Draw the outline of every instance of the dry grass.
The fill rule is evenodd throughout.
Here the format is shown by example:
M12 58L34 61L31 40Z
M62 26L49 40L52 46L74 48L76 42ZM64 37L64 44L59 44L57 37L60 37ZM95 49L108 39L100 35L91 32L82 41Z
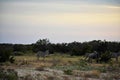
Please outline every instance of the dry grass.
M76 67L75 68L73 68L76 64L77 66L82 66L80 64L77 63L75 63L78 62L82 64L82 61L80 61L82 57L79 56L73 56L72 58L71 56L63 56L63 55L53 55L45 58L45 60L43 60L43 58L40 58L39 61L37 59L35 55L28 56L26 55L26 56L15 56L16 59L15 64L5 63L6 66L3 66L4 68L12 68L13 70L14 68L35 68L36 70L38 70L38 71L43 71L46 70L45 67L50 67L50 68L54 66L58 65L58 66L67 66L67 67L65 67L66 68L69 67L70 68L70 73L68 69L67 74L71 73L71 70L72 70L72 74L70 76L73 76L73 77L82 77L83 79L82 80L89 80L89 78L98 79L101 77L101 74L104 74L102 72L101 73L99 69L96 69L96 67L100 67L101 68L102 66L109 67L109 66L112 66L112 68L115 68L115 69L113 69L113 73L110 72L110 73L107 73L109 71L107 70L107 72L105 72L105 74L108 74L102 77L102 79L105 79L105 80L116 79L116 80L119 80L120 79L120 74L118 74L117 73L115 74L115 71L117 69L118 72L120 72L118 71L119 68L117 68L117 66L119 67L120 66L120 57L119 57L119 64L114 62L115 60L113 60L113 62L111 64L109 63L109 64L107 64L105 63L105 64L96 64L96 63L92 63L92 64L91 63L88 63L88 65L85 66L83 66L86 70L85 71L79 70L79 69L76 69ZM59 77L56 77L60 75L55 72L53 72L54 76L49 76L49 75L47 75L45 76L45 80L49 79L48 80L53 80L54 79L54 80L59 80ZM60 79L61 80L64 79L64 80L70 80L70 77L68 75L65 75L62 77L62 79ZM30 77L31 77L30 75L25 76L25 78L26 80L30 80ZM88 66L92 66L94 68L92 69L91 68L89 69L89 67ZM70 68L71 65L74 65L72 68ZM58 68L56 68L57 70ZM105 69L106 70L106 68ZM70 66L69 65L70 65ZM87 66L87 67L86 66ZM62 70L62 69L61 69ZM103 69L104 70L104 69ZM111 74L110 73L111 73ZM29 77L30 76L30 77ZM32 78L31 79L32 79Z
M15 56L16 61L21 61L25 60L29 61L33 61L37 60L36 56Z
M84 77L95 78L99 78L100 76L100 71L96 70L91 70L93 71L89 71L84 73Z
M70 57L56 56L50 56L45 58L45 60L42 59L44 58L40 58L39 61L37 59L35 55L31 56L15 56L16 62L17 63L19 63L23 62L21 63L25 62L33 65L34 66L39 66L43 65L46 66L59 65L68 65L73 63L79 60L81 57Z
M70 57L56 56L48 56L50 57L46 57L45 60L48 60L46 61L51 60L54 58L61 59L63 61L68 61L66 62L71 61L77 61L81 58L83 57L80 56ZM19 61L24 60L26 59L28 61L36 61L37 59L35 55L31 55L33 56L15 56L15 58L17 61L21 60ZM40 60L43 60L43 58L40 58Z
M99 78L101 73L99 73L101 72L97 70L87 71L83 71L73 70L73 75L78 77L91 78Z
M90 65L90 66L97 67L102 67L103 65L106 66L109 64L97 64L99 63L95 64L97 63L93 63L91 64Z

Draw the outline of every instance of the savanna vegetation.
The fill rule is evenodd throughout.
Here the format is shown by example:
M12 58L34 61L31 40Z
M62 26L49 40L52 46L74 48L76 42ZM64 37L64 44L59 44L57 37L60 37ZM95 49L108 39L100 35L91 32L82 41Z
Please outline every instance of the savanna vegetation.
M28 44L12 44L6 43L0 44L0 56L4 56L2 57L0 57L0 62L4 62L9 59L10 56L14 54L15 55L19 56L20 55L31 55L39 51L42 51L49 50L50 54L53 54L57 52L58 53L64 54L68 54L72 56L78 56L85 55L85 53L89 53L95 51L99 52L99 53L103 54L107 51L112 52L119 52L120 50L120 42L113 42L104 40L104 41L99 40L95 40L87 42L76 42L76 41L69 43L52 43L47 39L39 39L36 43ZM1 58L6 57L3 59ZM7 60L4 60L5 59Z
M107 80L119 80L120 78L120 58L118 58L118 62L113 58L111 58L111 52L120 52L120 42L113 42L104 40L104 41L99 40L95 40L87 42L76 42L76 41L69 43L52 43L47 39L41 39L36 42L37 43L27 44L12 44L6 43L0 44L0 79L15 80L34 80L36 77L41 76L43 75L48 78L42 79L43 77L35 80L38 80L82 80L87 80L87 78L91 78ZM96 63L96 61L94 58L92 63L90 63L84 60L85 57L83 56L87 53L91 53L95 51L99 53L100 53L100 57L99 61L101 61L100 63ZM26 71L28 72L31 70L40 71L47 71L54 74L52 75L54 76L46 76L48 73L43 74L43 72L38 74L36 73L37 76L36 75L35 78L31 77L31 76L36 74L31 74L29 73L23 77L22 78L17 75L17 71L20 75L21 71L21 67L23 69L23 75L25 70ZM49 50L50 55L45 58L46 59L40 58L39 60L37 59L35 54L39 51L47 51L45 50ZM61 72L57 71L53 71L46 69L48 68L58 70L63 71ZM62 75L64 74L65 75L71 75L69 76L61 76L62 78L63 79L59 79L57 76ZM75 77L82 77L82 79L78 79ZM71 77L71 79L68 78Z

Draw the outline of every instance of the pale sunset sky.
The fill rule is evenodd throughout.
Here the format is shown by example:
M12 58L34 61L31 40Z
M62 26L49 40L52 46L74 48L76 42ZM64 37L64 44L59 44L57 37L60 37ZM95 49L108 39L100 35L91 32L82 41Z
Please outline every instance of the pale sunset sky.
M17 43L28 44L35 43L38 39L42 39L47 38L53 43L70 42L77 41L81 42L95 40L104 40L104 39L108 41L120 41L120 0L0 0L0 43Z

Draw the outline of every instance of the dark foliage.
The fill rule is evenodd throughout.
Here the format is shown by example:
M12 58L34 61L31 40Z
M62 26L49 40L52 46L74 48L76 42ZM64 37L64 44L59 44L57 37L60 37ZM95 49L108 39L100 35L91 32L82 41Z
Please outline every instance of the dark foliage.
M14 63L15 59L12 55L9 59L10 62L13 63Z
M104 40L104 41L99 40L95 40L87 42L82 42L84 43L73 41L75 42L67 43L52 43L47 39L40 39L35 43L27 45L29 44L25 45L27 44L0 44L0 55L4 55L4 54L1 53L6 53L5 55L6 55L10 52L12 52L11 49L9 51L9 47L10 48L12 48L14 52L21 52L20 55L22 55L28 52L28 51L33 52L44 51L49 50L50 54L55 53L53 52L57 52L65 54L75 55L79 56L80 55L84 55L86 53L90 53L94 51L96 51L100 53L101 54L105 53L107 51L113 52L117 52L120 51L120 42L112 42ZM7 50L4 50L3 45L6 49L7 47ZM19 53L18 54L19 56Z
M12 54L13 49L11 44L9 44L5 45L7 44L1 44L0 49L0 62L4 62L9 61L10 57Z
M100 62L106 62L106 63L110 61L111 59L111 53L109 51L105 51L107 52L101 54L100 58Z
M16 52L20 52L24 53L28 51L32 50L32 45L28 45L20 44L14 44L13 47L14 50L12 51Z
M13 55L17 56L21 56L25 54L23 52L15 51L14 50Z
M18 80L17 72L12 69L6 69L8 70L2 69L0 69L0 80Z
M33 51L35 52L42 51L46 51L48 48L48 44L50 43L48 39L42 39L44 40L41 39L39 40L34 44L33 45Z

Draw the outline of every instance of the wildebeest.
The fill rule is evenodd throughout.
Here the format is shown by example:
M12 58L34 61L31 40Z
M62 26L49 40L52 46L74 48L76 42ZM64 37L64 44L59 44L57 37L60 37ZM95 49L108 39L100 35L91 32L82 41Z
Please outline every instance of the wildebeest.
M112 52L111 54L111 58L115 58L118 63L118 57L120 56L120 52L115 53L117 52Z
M94 51L93 53L86 53L85 56L85 60L90 61L88 62L92 62L92 59L96 59L97 63L98 61L100 56L98 52Z
M43 57L44 60L45 58L45 57L49 55L49 50L44 51L46 52L40 51L38 51L36 55L37 59L38 61L39 59L39 57Z

